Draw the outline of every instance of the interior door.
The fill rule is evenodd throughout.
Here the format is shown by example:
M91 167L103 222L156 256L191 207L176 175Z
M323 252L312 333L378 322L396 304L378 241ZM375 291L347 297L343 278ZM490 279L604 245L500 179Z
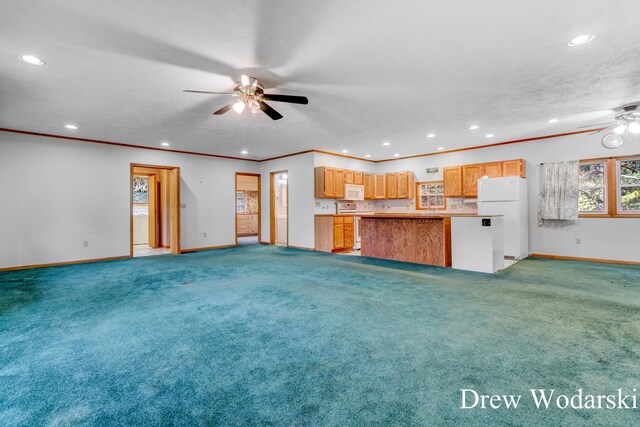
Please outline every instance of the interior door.
M148 231L149 235L148 239L150 248L157 248L159 245L159 220L160 184L156 175L150 175L148 178Z

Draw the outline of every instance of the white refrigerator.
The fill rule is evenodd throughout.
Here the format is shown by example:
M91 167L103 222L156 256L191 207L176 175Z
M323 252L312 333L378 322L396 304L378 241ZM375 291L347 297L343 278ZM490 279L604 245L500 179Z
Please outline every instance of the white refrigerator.
M498 178L483 178L478 180L478 215L503 215L504 243L504 256L520 259L528 257L528 212L527 183L525 179L518 177L502 177Z

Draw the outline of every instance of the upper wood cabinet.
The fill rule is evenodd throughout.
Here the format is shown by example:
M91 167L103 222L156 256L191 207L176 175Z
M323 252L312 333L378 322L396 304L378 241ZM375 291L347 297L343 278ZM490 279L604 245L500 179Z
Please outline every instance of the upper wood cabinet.
M374 179L375 175L373 174L368 173L364 173L364 196L365 200L371 200L375 198L375 186Z
M477 181L482 175L483 166L479 164L477 165L466 165L462 167L462 185L463 189L462 194L463 197L470 198L477 197L477 190L478 186Z
M386 199L386 176L383 174L374 174L374 199Z
M445 197L462 197L462 166L455 166L453 167L446 167L443 169L444 191Z
M354 184L354 171L350 170L344 170L344 178L345 184Z
M328 167L315 167L315 198L327 198L338 199L344 197L344 191L345 177L344 170Z
M354 178L353 179L354 182L353 183L357 185L364 185L364 172L358 171L353 171Z
M407 172L397 172L397 199L412 199L414 194L415 177L413 172L405 171Z
M525 163L523 159L515 159L517 160L502 161L502 176L519 176L524 178L526 174L525 167Z
M397 199L397 177L398 179L397 173L387 173L386 176L386 198L389 199Z
M490 163L486 163L482 165L482 172L481 176L486 176L490 178L501 177L502 175L502 162L494 162Z

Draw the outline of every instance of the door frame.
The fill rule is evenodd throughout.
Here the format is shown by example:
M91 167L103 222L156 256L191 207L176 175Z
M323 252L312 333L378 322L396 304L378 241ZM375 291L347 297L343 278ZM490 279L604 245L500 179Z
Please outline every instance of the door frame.
M133 187L134 167L168 170L174 172L176 175L170 178L169 186L170 190L173 184L175 191L169 191L169 212L170 234L171 246L170 244L171 253L178 255L181 253L180 240L180 168L175 166L169 166L153 165L137 163L130 163L130 209L129 213L130 221L130 253L129 257L133 258L134 254L133 243L133 209L134 205L133 200Z
M262 212L261 203L261 174L240 172L235 172L235 181L234 186L235 190L234 195L234 206L235 228L235 245L238 246L238 230L237 221L238 217L237 208L238 176L250 176L257 177L258 187L258 243L261 243L261 216Z
M275 220L275 186L274 184L276 175L285 173L289 176L288 170L281 170L279 171L270 172L270 244L275 246L276 242L276 238L275 233L276 229ZM289 247L289 181L287 178L287 181L287 237L285 246Z

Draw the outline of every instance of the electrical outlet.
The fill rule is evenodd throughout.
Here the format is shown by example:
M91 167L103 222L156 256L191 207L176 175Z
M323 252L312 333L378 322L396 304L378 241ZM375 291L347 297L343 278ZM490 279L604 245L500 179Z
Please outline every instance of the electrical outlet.
M321 202L315 202L316 207L320 207L321 206Z
M186 204L182 204L180 205L181 209L186 209L187 205Z
M203 238L206 238L207 237L207 233L205 233L207 232L203 233Z
M581 237L580 239L579 237L575 239L575 243L577 244L581 244Z
M89 242L87 241L83 241L83 247L85 247L85 248L89 246Z

